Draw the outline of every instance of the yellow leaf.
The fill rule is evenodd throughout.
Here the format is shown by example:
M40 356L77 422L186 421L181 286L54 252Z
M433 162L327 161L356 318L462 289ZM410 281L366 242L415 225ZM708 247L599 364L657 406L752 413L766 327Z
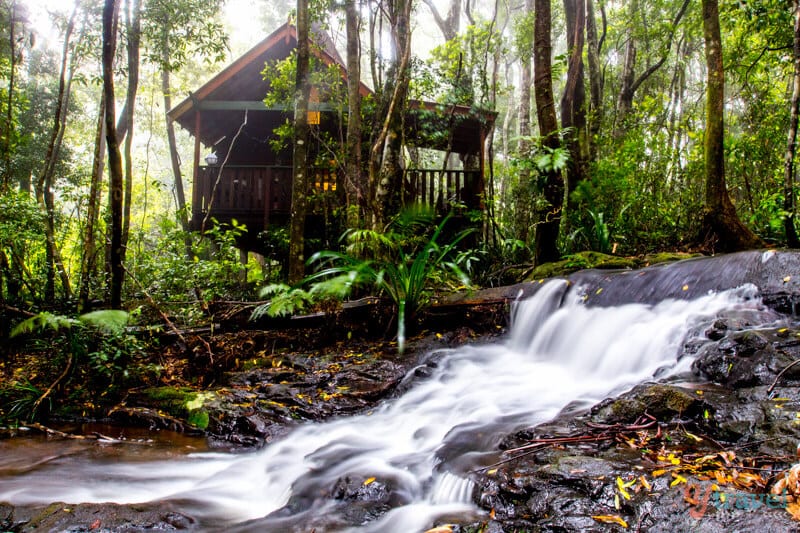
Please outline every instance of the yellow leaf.
M791 276L787 276L783 278L783 282L786 283L787 283L791 280Z
M486 472L488 476L489 475L494 475L499 470L496 468L492 469L491 469Z
M681 483L686 483L688 479L678 474L674 473L672 474L675 479L670 483L670 487L673 487Z
M645 489L649 491L651 490L651 486L644 476L643 475L639 477L639 480L641 484Z
M631 499L630 495L627 491L626 489L626 485L620 477L617 477L616 480L617 487L619 492L626 500L630 500Z
M800 502L791 502L786 505L786 511L796 520L800 520Z
M615 508L618 510L620 509L620 503L619 494L615 494L614 501Z
M682 290L684 291L688 291L689 287L688 284L684 284L686 285L683 285Z
M453 531L452 526L448 525L444 525L442 526L438 526L428 530L424 532L426 533L448 533Z
M602 293L603 289L604 288L598 288L596 292L596 295L598 295Z
M659 470L654 470L651 475L654 477L660 477L660 476L665 474L666 472L666 470L662 469L657 469Z
M377 479L374 477L368 477L363 483L364 486L366 486L374 482Z
M620 525L624 528L628 528L628 524L620 516L614 515L593 515L592 518L597 521L603 523L611 523Z
M696 394L698 395L702 395L705 393L701 390L696 390Z
M696 442L700 442L703 440L702 438L691 433L687 431L684 431L685 434Z

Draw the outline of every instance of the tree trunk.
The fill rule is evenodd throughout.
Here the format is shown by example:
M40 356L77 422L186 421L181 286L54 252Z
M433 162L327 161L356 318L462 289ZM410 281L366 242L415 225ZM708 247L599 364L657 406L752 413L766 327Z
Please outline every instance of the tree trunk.
M794 222L796 211L794 183L795 179L795 163L797 143L798 117L798 112L800 105L800 0L794 0L793 4L794 14L794 29L793 52L794 65L793 88L790 109L790 119L784 168L784 209L787 214L785 220L786 245L792 248L800 248L800 242Z
M387 81L382 91L378 116L385 117L382 122L376 123L377 130L371 147L369 168L371 185L374 189L373 210L373 228L381 229L388 223L390 216L400 208L400 188L402 184L402 157L400 152L402 139L402 119L407 97L410 80L409 71L411 48L410 19L412 6L412 0L399 0L393 6L393 11L389 14L394 50L394 61L387 75Z
M308 106L310 95L309 64L310 57L309 40L310 23L309 19L308 0L297 0L297 61L295 91L293 169L292 200L289 241L289 283L294 284L300 281L304 276L304 239L308 186L308 166L307 161L309 130L308 121Z
M534 55L534 88L540 134L544 146L554 149L559 147L558 124L555 108L552 80L551 9L550 0L535 0ZM562 211L564 188L562 176L558 171L546 172L543 195L546 204L539 209L535 245L535 260L537 264L559 260L560 254L557 245Z
M105 98L101 96L96 130L90 189L88 199L87 216L84 231L80 281L78 302L81 310L89 309L92 280L96 267L97 245L96 241L97 223L99 218L104 162L105 140Z
M45 213L46 265L45 301L53 302L55 295L55 271L60 276L65 298L71 297L70 281L63 262L56 238L54 196L52 191L55 178L55 172L66 127L66 121L71 91L71 85L74 68L74 56L70 57L71 39L74 30L78 7L76 3L65 29L56 105L53 120L53 124L42 170L35 184L37 201Z
M360 227L367 216L367 193L362 170L361 143L362 127L361 123L360 66L360 46L359 31L360 19L356 0L346 0L345 6L346 14L348 85L348 116L346 138L346 171L345 184L347 200L347 228L355 228Z
M134 111L139 79L139 58L141 26L140 21L141 8L140 0L126 0L125 5L127 42L128 76L128 82L126 100L124 107L126 133L125 140L125 182L121 244L122 262L124 263L126 255L130 228L130 217L132 198L133 166L132 155L132 146L134 126Z
M0 173L0 192L6 192L10 186L12 174L11 168L12 162L12 135L14 134L13 111L14 103L15 79L17 59L15 25L17 1L12 0L8 8L9 18L8 39L10 59L7 93L5 125L2 132L2 153L1 155L3 163L2 173Z
M188 233L189 229L189 222L187 210L185 194L175 132L174 124L165 112L165 124L170 155L170 159L173 175L175 195L177 204L176 208L179 222L183 231ZM163 54L163 64L161 72L161 86L164 104L164 109L168 110L172 108L171 97L171 90L170 72L166 67L169 63L169 47L164 45ZM185 239L185 245L187 252L187 256L191 257L191 240L187 235Z
M589 137L589 157L592 161L596 156L596 144L600 129L603 112L602 97L603 83L599 55L599 44L593 0L586 0L586 31L587 61L589 77L590 101L588 121L589 125L588 133Z
M725 177L724 156L724 125L723 121L724 109L724 73L719 18L718 0L702 0L703 24L707 71L705 153L705 177L706 191L704 219L704 230L707 243L711 245L715 251L728 252L757 247L763 245L760 239L741 223L728 194Z
M578 185L585 177L585 167L587 155L586 111L583 58L585 15L585 0L564 0L564 5L567 23L567 33L569 49L567 80L561 102L561 113L562 127L565 131L566 145L570 153L570 157L566 170L567 204L569 209L573 209L572 193L576 190Z
M116 131L115 114L114 73L113 64L115 55L118 12L118 0L105 0L102 17L103 29L102 64L105 107L106 140L110 177L109 181L110 225L110 241L109 258L111 279L110 280L110 306L115 309L121 308L124 273L122 245L123 197L123 180L122 159Z
M531 65L532 59L530 50L519 50L520 56L520 99L518 108L519 120L519 132L518 153L524 158L530 156L530 140L531 130L530 126L531 114L531 82L532 78ZM518 191L514 198L514 222L516 238L528 245L530 237L531 214L530 212L532 204L530 196L530 168L522 167L519 171L518 176L519 180ZM533 0L525 0L525 12L530 13L534 11Z

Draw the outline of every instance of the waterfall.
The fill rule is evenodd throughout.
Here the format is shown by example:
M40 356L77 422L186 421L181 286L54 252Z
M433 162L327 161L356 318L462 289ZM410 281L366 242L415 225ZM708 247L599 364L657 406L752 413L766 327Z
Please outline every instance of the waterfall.
M449 516L462 518L479 512L472 502L471 469L490 463L499 440L511 431L553 419L567 405L589 405L649 379L662 378L687 370L691 357L677 358L683 344L693 336L699 338L709 322L728 313L759 313L764 311L754 286L749 286L688 301L666 301L654 306L631 304L608 308L591 308L583 305L580 291L555 280L542 286L535 296L515 305L509 337L503 342L490 345L469 346L432 353L424 363L430 372L410 374L403 394L361 415L302 425L260 451L245 454L201 453L164 460L129 460L122 464L89 451L49 462L15 476L0 477L0 500L13 503L86 502L111 501L125 503L170 499L204 523L233 530L304 531L315 528L319 531L420 531ZM348 495L362 493L380 504L354 518L347 509Z

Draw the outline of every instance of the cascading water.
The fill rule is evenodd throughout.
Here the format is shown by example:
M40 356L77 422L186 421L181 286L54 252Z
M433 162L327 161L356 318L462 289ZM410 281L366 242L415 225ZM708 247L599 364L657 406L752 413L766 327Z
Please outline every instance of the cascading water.
M119 464L91 448L0 478L0 500L18 504L62 501L127 503L169 499L210 529L275 531L340 530L418 532L448 516L464 517L479 512L471 502L470 470L495 461L497 441L513 430L550 420L570 403L591 404L654 377L662 378L689 368L689 357L676 361L682 342L724 313L753 313L752 322L772 320L776 316L764 310L753 286L705 296L692 301L667 301L655 306L632 304L609 308L590 308L582 305L580 297L563 282L549 282L534 297L517 305L509 338L502 344L471 346L429 354L428 372L410 372L402 395L365 414L301 426L283 438L252 454L203 453L157 461L143 460ZM370 484L374 506L359 513L349 512L346 490L365 490Z

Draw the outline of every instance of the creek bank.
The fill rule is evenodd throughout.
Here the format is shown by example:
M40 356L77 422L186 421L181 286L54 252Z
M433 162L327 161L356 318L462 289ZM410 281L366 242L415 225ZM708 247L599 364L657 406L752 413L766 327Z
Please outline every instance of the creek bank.
M798 330L783 325L751 332L747 318L715 322L705 333L708 342L684 346L685 354L699 357L693 367L695 384L647 383L585 411L566 411L554 421L505 437L504 450L531 444L532 440L592 435L603 425L621 430L610 439L549 445L533 453L470 474L476 486L472 499L486 512L486 519L454 526L453 531L622 530L618 522L608 523L593 517L622 520L631 530L654 531L696 530L783 531L798 529L785 510L766 507L724 508L709 504L698 519L699 506L687 501L687 487L694 486L704 494L711 481L700 479L717 471L728 477L735 469L743 480L756 467L762 480L720 485L720 492L735 500L738 495L761 493L795 460L794 449L800 439L798 385L800 368L783 369L800 357ZM486 323L481 330L464 328L451 333L431 333L415 339L404 358L395 358L392 344L375 343L372 352L345 340L320 354L313 330L283 351L271 349L266 338L252 341L252 334L235 336L224 351L215 349L217 369L233 362L243 370L216 372L207 382L199 407L188 408L198 397L179 397L172 414L162 412L167 403L146 390L131 396L114 414L119 422L159 426L177 423L189 428L188 416L198 408L207 416L206 432L217 436L221 446L237 445L258 446L280 436L298 421L362 412L404 389L402 378L426 351L481 340L494 326ZM582 272L569 278L575 283L582 280L588 304L613 305L612 294L622 301L657 297L648 287L665 282L665 292L687 299L709 291L703 284L729 285L696 262L674 273L656 267L637 272ZM149 522L163 529L193 529L195 522L188 515L180 528L165 521L170 507L160 504L126 506L86 504L68 507L98 520L107 531L143 530ZM798 293L790 268L800 267L800 261L780 261L767 277L759 266L771 262L759 252L732 260L747 267L746 282L765 286L775 298L766 302L783 311L791 308ZM380 479L365 488L354 480L343 479L330 489L332 497L353 510L354 522L381 515L386 509L386 493ZM491 299L485 291L469 297L485 305L484 317L503 309L520 293L529 294L538 288L539 282L495 290ZM49 508L4 507L0 514L14 517L7 530L26 531L23 517L47 530L46 520L64 517ZM75 519L52 523L55 530L88 531L95 522ZM716 470L695 469L697 457L713 456ZM335 524L325 524L323 518L318 531L336 530ZM498 461L510 458L497 449ZM718 454L734 450L735 458ZM472 304L459 307L467 314ZM627 429L651 423L646 429Z
M676 383L645 383L580 413L565 412L553 421L508 436L501 445L498 462L471 474L477 486L474 499L491 519L457 527L463 532L623 530L622 524L635 531L791 531L799 528L786 509L786 498L767 494L788 467L797 462L795 451L800 441L800 374L788 365L800 358L800 330L781 327L744 331L745 325L718 322L705 333L709 341L701 347L686 345L683 352L697 356L687 381Z

